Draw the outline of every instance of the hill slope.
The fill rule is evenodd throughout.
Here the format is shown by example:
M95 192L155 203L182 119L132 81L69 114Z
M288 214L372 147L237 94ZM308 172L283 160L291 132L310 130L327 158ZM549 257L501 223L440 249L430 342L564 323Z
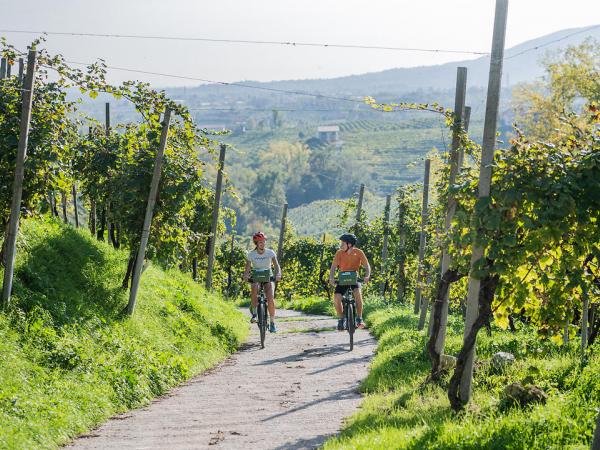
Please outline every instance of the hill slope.
M186 275L174 270L166 272L150 264L142 278L136 313L131 319L123 318L120 313L126 303L126 293L119 287L128 255L92 238L86 230L77 230L53 221L31 221L24 221L19 245L13 306L0 316L0 448L53 448L88 430L114 414L146 403L172 386L215 364L235 349L247 333L247 326L233 306L206 292Z

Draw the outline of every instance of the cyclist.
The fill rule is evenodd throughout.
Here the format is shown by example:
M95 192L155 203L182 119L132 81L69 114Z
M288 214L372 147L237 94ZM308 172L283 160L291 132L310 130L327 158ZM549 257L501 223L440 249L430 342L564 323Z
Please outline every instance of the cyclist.
M265 284L265 293L267 300L270 319L269 331L273 333L277 331L274 321L275 315L274 290L274 285L273 281L281 281L281 269L278 262L276 254L272 249L266 247L266 242L267 238L265 234L259 231L253 235L253 241L255 245L255 249L247 253L246 264L243 279L251 282L251 311L252 315L251 322L256 323L256 310L258 302L259 283L253 282L250 278L250 269L270 269L272 274L272 265L275 270L275 277L271 276L271 282Z
M369 281L371 270L370 265L363 251L355 247L357 240L356 235L349 233L345 233L339 238L340 242L340 248L336 253L331 266L329 281L331 285L335 285L335 276L336 268L343 272L350 271L358 272L361 266L365 268L364 284ZM342 331L346 327L343 316L342 297L348 286L338 286L335 287L334 303L338 318L338 330ZM357 310L356 327L361 329L365 328L362 317L363 306L362 301L361 285L359 283L351 286L356 303Z

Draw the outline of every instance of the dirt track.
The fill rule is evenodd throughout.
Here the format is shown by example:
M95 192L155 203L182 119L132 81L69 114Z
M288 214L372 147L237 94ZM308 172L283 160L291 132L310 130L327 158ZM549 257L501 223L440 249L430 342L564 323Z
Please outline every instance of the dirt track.
M322 316L307 316L293 311L279 311L279 333L267 335L266 349L259 349L257 328L254 324L247 344L237 353L215 368L195 378L144 408L112 419L97 430L76 440L69 448L84 449L196 449L200 448L221 449L294 449L319 447L325 439L339 431L344 418L350 415L359 405L361 397L357 390L361 379L365 378L376 344L374 339L366 330L357 330L354 351L348 352L348 333L333 331L336 321Z

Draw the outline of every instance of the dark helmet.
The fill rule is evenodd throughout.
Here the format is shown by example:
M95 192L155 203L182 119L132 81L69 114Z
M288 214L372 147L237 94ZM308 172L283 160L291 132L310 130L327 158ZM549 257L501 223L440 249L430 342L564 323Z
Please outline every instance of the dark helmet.
M357 241L357 239L355 235L350 233L346 233L339 237L339 239L343 242L345 242L354 246L356 245Z

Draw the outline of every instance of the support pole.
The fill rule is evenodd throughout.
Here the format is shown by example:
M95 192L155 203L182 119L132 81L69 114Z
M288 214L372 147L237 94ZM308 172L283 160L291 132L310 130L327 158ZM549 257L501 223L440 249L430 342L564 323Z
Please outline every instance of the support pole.
M450 171L448 185L448 190L455 184L457 176L460 170L460 134L462 130L463 119L465 112L465 102L467 75L467 69L464 67L458 67L457 72L455 96L455 101L452 144L449 161L450 167ZM445 342L448 314L449 295L450 289L449 287L443 300L440 313L440 323L435 344L436 353L443 354ZM447 237L451 230L451 225L456 209L457 204L454 195L449 193L446 209L445 226L445 233ZM442 246L441 271L440 278L437 282L441 283L444 275L450 268L453 262L448 250L449 243L444 238ZM430 322L434 322L433 312ZM433 308L434 314L436 308Z
M479 181L478 188L479 203L490 197L492 169L495 149L498 112L501 84L508 6L508 0L496 0L496 7L487 97ZM475 276L477 265L485 258L484 249L480 242L483 234L482 230L476 230L473 245L470 275L468 287L465 327L465 339L471 332L479 311L480 279ZM462 404L467 404L471 397L471 388L476 342L467 354L460 384L459 397Z
M421 304L422 298L422 289L421 287L424 281L424 272L423 264L426 242L426 228L428 212L428 199L429 191L430 169L430 159L425 160L425 168L423 190L422 210L421 217L421 225L418 260L417 275L415 294L414 314L418 314Z
M24 75L24 62L23 58L20 58L19 60L19 64L18 79L19 83L23 83Z
M582 287L583 304L582 308L581 329L581 350L584 351L586 350L588 341L589 309L589 297L587 288L584 284Z
M288 204L286 202L283 207L282 217L281 221L279 237L278 243L277 254L277 258L280 264L282 259L283 253L283 244L284 236L286 228L286 224L288 208Z
M0 60L0 79L3 79L7 77L7 59L3 57Z
M226 145L221 143L219 161L213 209L211 230L209 246L208 263L206 279L206 289L212 289L212 279L214 264L214 257L217 232L222 184L223 170L225 161Z
M6 253L5 258L5 267L3 279L2 300L2 305L4 309L9 305L12 289L16 248L16 244L20 214L24 174L24 164L26 157L28 138L31 116L32 102L34 86L36 66L36 59L37 55L35 49L30 49L28 55L28 60L27 71L22 98L22 103L19 140L18 143L10 215L5 249Z
M163 162L164 151L166 147L171 116L171 110L167 108L164 115L163 125L154 165L154 169L150 187L146 210L139 248L133 270L129 300L127 307L127 313L130 317L135 310L137 294L144 262L146 248L149 237L155 203L157 197Z
M113 236L112 229L111 215L110 202L110 198L108 198L106 202L105 211L106 211L105 216L106 225L108 242L112 243L114 247L114 241L110 238ZM111 127L110 120L110 103L106 102L105 105L105 133L107 140L107 145L110 135L110 131Z
M463 126L465 133L467 133L469 129L471 113L471 107L469 106L465 106L464 109ZM459 150L459 156L458 163L459 173L463 166L464 162L464 148L460 147Z
M401 205L399 205L399 216L398 227L399 243L398 247L399 257L399 264L397 276L397 293L396 297L398 302L400 303L404 301L405 287L405 255L404 253L405 249L406 237L404 227L404 219L403 217L404 213L403 209Z
M227 289L227 294L230 298L231 296L231 291L233 278L232 275L232 268L234 264L234 251L235 237L235 233L232 233L230 247L230 251L228 268Z
M389 233L389 222L391 199L391 195L386 195L386 203L384 213L384 231L382 251L382 270L383 278L381 290L381 295L384 297L387 286L387 272L388 243Z
M361 184L360 187L358 200L356 216L356 223L359 223L360 221L362 211L364 194L365 186L364 184Z
M72 195L73 199L74 211L75 224L76 228L79 228L79 220L78 209L77 192L75 184L73 184L72 189Z

